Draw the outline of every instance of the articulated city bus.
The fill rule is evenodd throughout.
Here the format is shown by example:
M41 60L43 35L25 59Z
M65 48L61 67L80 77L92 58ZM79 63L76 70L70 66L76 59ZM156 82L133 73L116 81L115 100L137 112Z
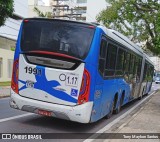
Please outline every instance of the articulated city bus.
M152 83L152 79L154 67L152 63L147 56L141 49L134 44L127 38L121 34L115 31L96 24L73 21L56 19L32 18L24 19L21 26L17 42L13 66L13 72L11 86L11 95L10 106L13 108L35 113L42 115L54 117L82 123L88 123L95 122L104 117L110 118L113 113L118 113L123 105L137 98L141 98L145 94L149 93Z

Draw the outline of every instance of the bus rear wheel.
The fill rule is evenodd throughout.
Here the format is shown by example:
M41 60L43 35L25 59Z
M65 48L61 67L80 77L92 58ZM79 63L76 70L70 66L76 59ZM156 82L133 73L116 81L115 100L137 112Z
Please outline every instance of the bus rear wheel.
M118 114L120 112L122 104L123 104L124 94L124 92L121 97L119 102L115 101L115 105L114 103L115 107L116 107L117 102L118 104L117 108L113 111L115 113L113 114Z
M114 114L118 114L120 112L121 108L121 103L119 102L117 107L114 111Z
M106 116L105 118L109 119L109 117L110 119L113 113L114 107L114 100L111 105L111 107L110 111Z

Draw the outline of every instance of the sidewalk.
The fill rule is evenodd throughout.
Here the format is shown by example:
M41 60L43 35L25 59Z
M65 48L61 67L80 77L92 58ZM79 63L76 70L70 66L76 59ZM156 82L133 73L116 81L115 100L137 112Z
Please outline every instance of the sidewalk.
M133 112L123 119L118 122L118 124L116 124L109 129L109 131L104 132L107 133L123 133L125 136L125 133L140 133L137 135L140 135L142 133L160 133L160 91L149 98L149 99L146 103L134 110L134 112ZM93 142L96 142L135 142L152 142L152 141L156 142L160 142L160 139L98 139Z
M2 98L10 96L10 86L4 86L6 87L0 86L0 98Z

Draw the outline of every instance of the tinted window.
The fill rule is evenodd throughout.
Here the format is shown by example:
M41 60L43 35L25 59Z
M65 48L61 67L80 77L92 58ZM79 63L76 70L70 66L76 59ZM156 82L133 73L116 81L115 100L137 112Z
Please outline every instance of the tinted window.
M107 44L106 40L102 39L100 49L100 58L105 58L106 52L106 48Z
M143 80L146 81L147 72L148 66L146 62L145 63L144 69Z
M30 20L26 23L24 23L22 33L21 45L22 51L30 51L37 50L55 52L66 54L72 56L83 59L87 54L89 51L92 40L94 33L94 29L88 28L88 26L83 24L75 23L61 21L51 20L53 21L45 20Z
M125 65L124 66L126 74L127 72L128 74L130 63L130 55L127 51L126 53L125 60Z
M106 53L107 45L107 41L103 39L102 39L100 48L100 52L99 65L99 70L103 76L104 73L105 65Z
M138 57L136 56L134 56L134 67L133 72L136 76L137 75L138 63Z
M148 81L152 81L153 77L154 68L153 67L150 63L147 71L147 79Z
M108 44L107 54L106 61L106 67L105 76L113 76L115 72L116 57L117 55L117 47L111 44Z
M135 57L134 55L131 55L130 62L129 73L132 74L133 74L134 69Z
M139 80L140 81L141 70L142 64L142 59L140 58L138 58L138 66L137 73L137 77Z
M116 70L116 74L119 75L123 75L124 63L125 51L123 49L119 48L117 58Z

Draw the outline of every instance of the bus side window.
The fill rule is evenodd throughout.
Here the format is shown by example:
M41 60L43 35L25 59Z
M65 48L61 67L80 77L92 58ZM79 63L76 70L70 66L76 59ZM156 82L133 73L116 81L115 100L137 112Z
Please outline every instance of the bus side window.
M100 51L99 64L99 70L102 75L103 77L104 75L105 65L106 53L107 45L107 41L103 39L101 40Z
M124 71L124 65L125 51L123 49L119 48L117 57L116 70L116 75L123 75Z
M130 66L129 71L130 75L133 75L134 69L135 60L135 56L132 54L131 53L131 57L130 60L131 58L130 62Z
M116 63L117 51L117 47L116 46L109 43L108 46L107 50L106 65L105 64L106 69L105 72L105 76L111 76L111 77L115 75L115 67Z
M149 70L149 76L148 80L151 82L153 79L153 73L154 69L152 65L150 63Z
M137 75L138 67L138 57L136 56L134 56L134 68L133 73L135 77Z
M137 75L138 83L140 81L141 71L142 62L142 58L139 58L138 56L138 64Z
M145 61L144 72L143 77L143 81L146 81L147 71L147 63Z
M124 70L127 75L129 71L130 61L130 53L126 52L125 59L125 61Z

